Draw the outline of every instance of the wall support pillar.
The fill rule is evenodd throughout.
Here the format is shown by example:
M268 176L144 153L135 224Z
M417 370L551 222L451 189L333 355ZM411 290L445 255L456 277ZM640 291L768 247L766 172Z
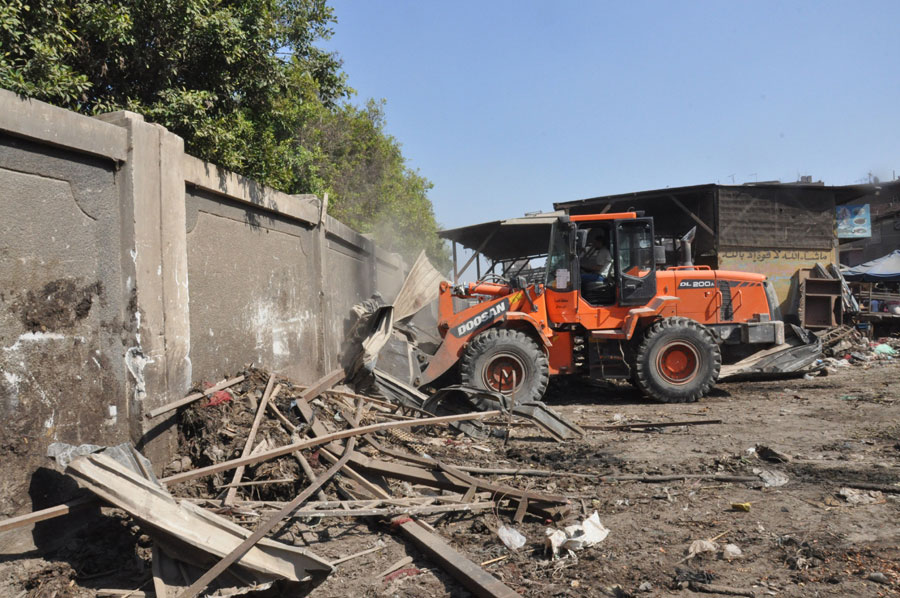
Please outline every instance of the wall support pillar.
M125 234L132 236L122 244L133 264L125 271L133 271L131 286L135 343L125 354L126 365L131 375L132 389L128 412L132 439L151 461L159 473L175 450L176 434L171 415L149 420L144 415L154 408L183 397L191 385L190 334L184 175L182 167L184 154L182 139L158 125L146 123L140 115L125 111L104 114L101 120L124 127L128 133L128 155L121 171L121 201L131 208L131 221L123 223Z

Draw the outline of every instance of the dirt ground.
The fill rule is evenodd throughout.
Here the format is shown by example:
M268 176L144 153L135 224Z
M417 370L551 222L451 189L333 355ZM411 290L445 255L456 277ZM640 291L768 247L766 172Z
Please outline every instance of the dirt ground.
M500 439L473 441L450 434L446 429L418 433L427 453L451 464L498 468L525 467L555 471L554 477L492 476L500 482L569 496L578 521L595 510L610 533L603 542L554 561L544 550L546 529L557 526L529 514L517 528L528 541L514 554L502 545L495 532L500 524L512 524L510 511L426 517L445 539L476 563L500 559L483 567L523 596L713 596L691 590L690 581L737 589L759 596L900 596L900 494L861 491L863 504L854 504L838 494L842 488L861 482L896 488L900 477L900 359L841 369L834 376L721 384L699 403L666 405L649 402L628 387L604 388L572 387L554 389L546 402L573 420L585 424L606 424L721 419L722 424L655 428L638 431L591 431L584 440L556 444L530 427L516 427L506 447ZM345 518L307 522L282 529L277 536L333 559L381 545L381 550L346 562L309 595L318 598L345 596L468 596L456 581L391 530L388 522ZM79 532L62 549L41 559L5 555L0 563L0 596L55 598L93 596L98 588L150 589L147 536L123 514L110 510L102 522ZM778 487L703 479L654 483L610 480L614 476L710 474L756 477L755 468L786 474L788 482ZM721 550L686 558L691 542L712 538ZM790 462L765 462L754 449L765 445L790 456ZM414 559L397 573L385 576L380 574L406 555ZM728 561L719 554L726 543L737 546L742 554ZM420 489L397 483L397 496ZM731 506L749 502L748 511Z

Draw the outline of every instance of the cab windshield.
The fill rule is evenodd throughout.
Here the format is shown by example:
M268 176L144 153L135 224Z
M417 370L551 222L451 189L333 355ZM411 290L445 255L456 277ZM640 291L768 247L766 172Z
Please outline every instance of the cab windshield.
M546 273L545 284L547 288L559 290L572 290L572 280L568 238L567 231L555 221L552 226L550 244L546 264Z

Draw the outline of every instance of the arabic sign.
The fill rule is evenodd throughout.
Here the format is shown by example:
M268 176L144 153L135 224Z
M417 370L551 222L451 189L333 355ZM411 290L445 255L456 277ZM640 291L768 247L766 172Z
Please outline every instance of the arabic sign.
M869 204L863 204L861 205L844 205L836 207L837 229L837 237L841 239L852 238L867 238L871 237L871 224Z

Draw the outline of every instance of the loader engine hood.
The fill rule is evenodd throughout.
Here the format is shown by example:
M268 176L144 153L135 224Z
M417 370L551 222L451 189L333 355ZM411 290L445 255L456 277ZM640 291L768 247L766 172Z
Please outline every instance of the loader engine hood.
M764 275L744 272L724 270L713 270L704 266L671 268L657 273L657 288L660 295L674 296L680 299L675 305L676 315L694 319L704 324L743 322L762 319L777 320L777 301Z

